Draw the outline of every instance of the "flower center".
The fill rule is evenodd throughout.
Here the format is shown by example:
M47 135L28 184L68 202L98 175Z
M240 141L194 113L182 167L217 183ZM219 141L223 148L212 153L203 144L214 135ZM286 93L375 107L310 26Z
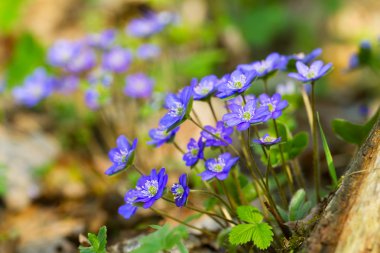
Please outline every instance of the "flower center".
M177 117L182 115L184 110L184 108L183 104L179 102L175 102L173 106L170 109L169 114L174 117Z
M252 114L248 111L245 111L242 116L242 117L244 121L248 121L252 118Z
M196 157L198 154L198 150L199 152L198 148L192 148L190 151L191 155L194 157Z
M275 110L275 106L273 104L269 103L267 105L269 109L270 112L273 112Z
M225 161L221 158L217 158L215 163L214 163L210 166L210 170L214 172L222 172L225 166Z
M311 70L307 73L306 77L310 79L316 77L316 73L312 70Z
M144 186L142 187L141 192L144 196L150 197L154 197L157 194L158 190L158 181L156 180L150 180L146 181Z
M183 186L177 183L173 184L172 188L172 192L174 196L174 199L177 199L182 197L184 192L184 190Z
M263 138L263 141L266 142L271 142L275 140L276 139L270 136L265 136L267 137Z

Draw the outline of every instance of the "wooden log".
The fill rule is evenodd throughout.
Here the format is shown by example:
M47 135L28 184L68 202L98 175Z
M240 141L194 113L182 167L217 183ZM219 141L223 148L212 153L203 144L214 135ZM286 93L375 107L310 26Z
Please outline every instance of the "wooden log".
M375 125L367 139L351 162L349 169L344 176L340 187L333 196L323 212L319 221L308 238L302 251L315 253L318 252L328 253L332 252L341 253L361 253L363 252L380 253L380 119Z

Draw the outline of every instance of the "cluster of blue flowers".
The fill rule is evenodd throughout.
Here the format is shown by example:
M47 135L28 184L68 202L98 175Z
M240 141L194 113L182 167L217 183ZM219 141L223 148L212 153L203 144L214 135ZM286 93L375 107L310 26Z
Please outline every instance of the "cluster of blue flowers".
M47 53L47 64L54 68L54 75L49 75L42 66L25 79L24 83L13 90L13 95L17 103L32 107L53 93L70 94L79 89L84 89L84 101L89 108L95 110L104 104L110 102L110 86L115 82L114 77L125 76L124 94L129 97L145 99L150 98L153 92L154 80L143 73L127 73L131 68L131 64L136 60L150 61L160 56L160 46L148 42L147 38L162 31L167 25L175 21L175 15L167 12L158 13L151 12L145 13L143 17L135 18L127 25L126 34L137 39L144 38L144 43L133 49L123 47L118 44L120 33L113 29L108 29L98 33L89 34L79 40L74 41L68 40L58 40L50 47Z
M233 143L234 126L239 131L245 131L253 125L264 123L271 119L275 120L281 116L284 109L288 106L288 102L278 93L271 95L263 93L257 97L246 92L256 80L261 79L265 80L279 71L289 72L296 69L298 73L289 73L289 76L302 82L313 82L325 75L332 68L331 64L324 65L322 61L312 61L322 53L319 48L307 55L301 54L286 56L275 53L270 54L265 60L239 65L231 74L227 74L220 78L214 75L206 76L199 80L194 79L185 87L176 94L171 93L167 95L164 105L167 112L161 119L157 128L150 130L149 135L151 139L148 144L158 147L164 144L173 142L181 124L188 119L203 129L198 139L191 138L187 146L187 150L183 152L183 160L186 166L195 167L200 161L204 161L204 170L198 174L204 181L215 179L223 181L228 177L232 168L241 160L238 153L232 154L227 150ZM153 169L150 175L142 175L135 188L127 192L125 196L125 205L119 208L119 213L129 219L136 211L138 207L149 208L157 200L162 198L168 177L163 167L158 173ZM204 101L210 104L212 110L211 97L222 99L226 102L226 112L220 121L217 121L215 126L202 126L194 120L191 115L193 101ZM134 164L130 158L133 154L136 146L131 144L123 137L119 137L117 148L110 151L109 155L113 164L106 174L111 175ZM190 191L186 173L179 177L179 182L174 184L170 189L176 205L181 207L186 205ZM275 137L265 134L260 138L252 140L256 143L268 148L281 142L281 137ZM220 148L220 154L215 157L206 157L205 148ZM143 36L143 32L139 35Z

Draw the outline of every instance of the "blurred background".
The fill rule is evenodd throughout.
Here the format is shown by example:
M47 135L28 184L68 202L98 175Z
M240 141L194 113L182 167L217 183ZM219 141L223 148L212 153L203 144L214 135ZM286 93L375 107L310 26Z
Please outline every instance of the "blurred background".
M138 175L133 172L110 178L102 174L110 165L107 155L108 150L115 146L116 137L123 133L131 139L139 138L137 163L146 173L152 168L169 167L172 172L169 180L174 181L179 173L185 169L181 154L169 144L157 149L146 145L149 129L156 127L162 114L159 110L166 92L174 92L190 83L191 78L214 74L220 77L234 70L236 65L262 59L272 52L288 55L303 52L308 53L317 48L323 48L322 59L334 64L334 71L325 79L318 83L318 107L333 154L336 167L343 172L355 150L354 146L344 143L333 135L330 124L331 120L338 117L362 124L374 113L379 103L379 70L367 68L348 72L350 56L358 51L360 43L365 39L378 50L380 35L380 2L376 0L330 0L320 1L270 0L263 1L253 0L219 1L191 0L0 0L0 252L76 252L79 234L94 231L106 224L109 228L111 242L136 234L148 224L154 224L159 218L143 212L127 222L117 214L117 207L123 203L123 194L137 179ZM160 54L150 61L134 56L126 74L144 72L154 80L154 89L148 98L125 98L114 89L97 87L98 105L91 108L86 97L92 87L88 78L92 70L76 72L76 89L69 92L57 92L32 107L15 101L14 90L25 83L37 68L44 68L48 74L60 80L67 74L49 64L48 51L57 40L79 41L107 29L114 29L116 44L135 52L142 44L149 43L159 46ZM131 36L126 28L131 21L152 12L160 13L166 27L155 36L139 38ZM188 140L199 131L190 124L185 123L176 139L184 149ZM212 124L211 113L197 102L194 106L204 124ZM298 129L308 129L304 109L296 107ZM269 84L273 93L278 85L294 82L284 76L276 76ZM125 75L115 73L111 78L122 89ZM306 151L301 162L310 159L311 151Z

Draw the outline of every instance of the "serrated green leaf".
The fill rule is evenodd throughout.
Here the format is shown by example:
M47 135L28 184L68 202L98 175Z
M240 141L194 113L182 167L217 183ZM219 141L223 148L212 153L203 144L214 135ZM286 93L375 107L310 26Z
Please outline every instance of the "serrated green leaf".
M271 226L269 224L262 222L264 223L260 223L253 225L255 226L253 230L253 232L252 239L255 245L260 249L265 249L269 247L273 239L273 234Z
M263 216L257 208L252 206L238 206L237 209L237 214L240 219L246 222L253 223L258 223L262 221L263 217Z
M248 242L252 241L252 238L254 230L255 225L253 224L240 224L232 228L229 236L229 240L231 244L235 245L239 245L244 244Z
M91 233L88 233L88 239L92 247L96 250L99 248L99 243L98 239L96 235Z
M106 226L102 226L99 231L97 237L99 244L99 248L97 248L101 251L103 250L105 251L107 243L107 230Z
M338 182L337 178L336 171L331 153L323 130L321 124L319 117L319 115L317 112L317 119L320 131L321 139L322 139L322 143L326 158L326 160L328 167L329 173L333 183L333 187L335 188L338 186Z

